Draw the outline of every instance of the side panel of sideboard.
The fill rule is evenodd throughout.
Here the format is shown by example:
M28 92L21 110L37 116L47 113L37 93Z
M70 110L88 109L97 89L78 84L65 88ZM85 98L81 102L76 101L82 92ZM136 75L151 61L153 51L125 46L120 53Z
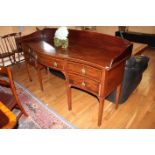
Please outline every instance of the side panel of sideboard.
M123 79L124 72L125 62L125 61L122 62L116 65L109 70L105 70L105 77L104 88L104 92L105 96L108 96L118 85L122 83Z

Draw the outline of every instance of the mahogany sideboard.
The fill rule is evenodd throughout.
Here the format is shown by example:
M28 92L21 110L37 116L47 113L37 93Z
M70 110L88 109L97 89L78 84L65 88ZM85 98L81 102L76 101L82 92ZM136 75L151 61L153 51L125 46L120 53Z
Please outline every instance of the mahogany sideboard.
M34 62L37 67L40 68L40 66L46 66L60 71L64 74L66 82L67 93L68 99L68 109L70 110L72 109L71 94L71 87L76 87L89 92L93 94L98 98L99 102L98 121L98 125L100 126L102 122L102 117L105 97L109 95L117 87L116 104L116 108L118 107L121 85L123 78L124 69L125 65L125 61L130 57L132 50L133 45L128 41L117 37L94 32L83 31L77 30L69 30L69 46L67 49L57 48L53 48L54 46L53 40L56 29L54 28L45 28L45 29L37 31L29 35L25 36L21 38L22 45L24 52L26 63Z

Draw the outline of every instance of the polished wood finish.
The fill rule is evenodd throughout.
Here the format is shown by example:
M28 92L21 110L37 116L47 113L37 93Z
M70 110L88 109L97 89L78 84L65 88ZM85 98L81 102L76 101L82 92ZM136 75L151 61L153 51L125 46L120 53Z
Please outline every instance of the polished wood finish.
M1 102L0 103L0 129L10 129L14 128L17 122L16 116Z
M100 78L102 74L102 70L101 69L97 69L97 68L82 64L83 63L68 62L67 65L67 71L71 73L80 75L81 76L85 76L89 78L91 78L96 81L100 81L101 80Z
M28 72L29 81L33 81L32 80L31 74L29 70L30 65L34 67L36 69L38 76L38 78L40 85L41 90L43 91L43 87L42 80L41 71L43 68L47 68L45 67L39 63L38 64L37 57L36 53L27 46L28 45L23 44L22 47L22 48L24 52L24 54L26 66L27 74Z
M20 101L16 92L16 90L13 79L11 68L7 67L0 67L0 74L2 78L4 76L8 78L8 80L6 79L0 79L0 84L1 86L10 88L15 99L15 103L14 101L11 105L8 105L8 103L3 103L6 105L7 105L10 110L11 110L17 106L18 106L18 107L21 111L18 116L18 118L23 114L26 116L28 116L23 107Z
M105 97L111 93L114 89L122 83L123 76L125 63L126 59L130 57L132 50L132 44L129 42L116 37L111 36L93 32L89 32L74 30L69 30L69 47L66 49L56 48L58 49L53 49L52 45L53 41L48 39L54 38L55 29L43 29L45 30L38 31L34 33L27 36L22 37L22 43L24 51L31 51L31 53L34 53L37 64L40 64L60 71L65 74L67 88L68 98L68 109L71 109L72 105L71 98L71 90L70 90L72 86L82 89L91 93L95 95L99 100L99 106L98 125L102 125L101 124L104 102ZM116 99L119 100L119 94ZM46 40L47 42L43 41Z
M21 64L19 68L17 65L13 66L13 72L14 78L33 94L44 102L48 104L48 107L52 109L62 116L78 128L83 129L143 129L155 129L155 92L154 94L155 86L155 49L147 49L142 53L150 58L147 70L143 73L143 77L140 84L130 96L126 102L122 104L119 104L119 108L115 111L115 104L107 100L104 101L104 113L102 123L100 127L96 124L98 117L97 113L98 113L99 104L97 98L90 94L75 88L72 88L72 94L73 109L69 111L65 109L69 106L66 103L67 98L65 80L59 78L53 74L46 74L42 69L42 73L44 88L44 92L40 91L40 86L38 82L38 78L36 73L33 67L29 67L32 74L33 80L31 83L27 80L27 75L25 63Z
M143 53L148 46L148 44L137 43L133 42L133 48L132 55L139 55Z

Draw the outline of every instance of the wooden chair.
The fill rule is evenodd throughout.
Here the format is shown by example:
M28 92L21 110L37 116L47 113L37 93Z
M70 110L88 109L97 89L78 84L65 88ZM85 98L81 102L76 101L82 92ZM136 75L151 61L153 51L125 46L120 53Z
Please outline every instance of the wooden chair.
M8 64L7 65L5 64L6 60L7 58L9 62L10 60L9 64L10 66L10 63L13 64L15 63L15 53L13 52L9 42L8 41L8 36L7 35L5 36L0 37L0 56L1 62L3 66L7 66Z
M4 66L8 66L6 65L5 65L4 60L7 56L9 59L11 64L13 64L17 62L19 62L24 59L21 59L21 55L22 57L23 55L22 47L20 41L21 36L21 32L18 33L13 33L2 36L0 42L0 57L2 60L2 65ZM17 53L18 60L16 59L16 55Z
M6 77L1 79L0 80L0 85L4 87L10 88L12 92L13 96L13 97L9 99L11 100L7 100L7 97L10 95L4 92L1 92L0 99L10 110L14 110L12 109L16 108L20 109L20 112L17 117L18 120L23 113L26 116L28 116L21 104L21 103L16 92L16 90L13 79L12 74L11 68L2 66L0 66L0 75L1 75L0 77Z
M21 43L21 32L17 33L13 33L5 35L4 37L7 38L7 41L12 51L15 55L15 62L20 62L21 61L20 57L24 55L23 54ZM17 53L18 60L16 59L16 55Z
M21 32L17 33L10 34L11 37L11 35L14 36L14 40L15 38L14 42L14 44L15 42L14 47L17 47L12 51L14 51L16 55L17 52L18 56L18 62L22 61L23 60L24 60L24 53L22 49L21 40ZM23 59L21 58L22 56L23 58Z

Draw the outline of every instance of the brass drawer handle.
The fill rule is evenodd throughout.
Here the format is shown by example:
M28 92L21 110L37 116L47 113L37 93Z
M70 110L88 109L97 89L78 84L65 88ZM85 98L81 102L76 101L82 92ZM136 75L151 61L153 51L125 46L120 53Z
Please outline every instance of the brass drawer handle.
M55 62L53 63L54 67L57 67L58 66L57 62Z
M85 87L86 85L86 83L84 81L80 84Z
M82 68L81 71L82 74L85 74L86 72L85 68Z

